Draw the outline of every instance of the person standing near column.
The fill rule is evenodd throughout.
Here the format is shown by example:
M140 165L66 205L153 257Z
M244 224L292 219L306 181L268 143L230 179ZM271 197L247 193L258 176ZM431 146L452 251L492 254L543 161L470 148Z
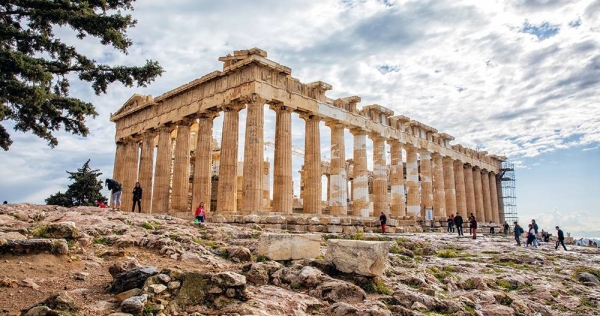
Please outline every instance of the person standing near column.
M112 201L113 205L112 206L113 210L120 210L121 204L122 187L121 183L113 179L107 179L106 178L105 183L108 189L111 190L112 196Z
M477 231L477 221L475 217L473 215L472 217L472 222L471 223L473 236L472 239L476 239Z
M130 211L134 212L136 203L137 203L138 208L138 212L141 213L141 205L142 193L142 189L140 183L141 182L136 182L135 186L133 190L133 199L132 210Z
M464 236L463 229L462 224L463 226L463 219L461 215L457 212L455 217L454 220L455 225L458 233L458 236Z
M380 216L379 218L381 226L382 234L386 234L385 233L387 218L383 211L382 211Z
M195 214L194 213L195 218L194 222L199 223L197 222L201 223L201 225L205 222L206 218L206 211L204 207L204 203L202 201L196 209Z
M560 242L565 251L567 251L567 249L564 243L564 239L565 239L563 231L559 228L559 226L554 227L556 228L558 236L558 239L555 246L555 250L557 250Z

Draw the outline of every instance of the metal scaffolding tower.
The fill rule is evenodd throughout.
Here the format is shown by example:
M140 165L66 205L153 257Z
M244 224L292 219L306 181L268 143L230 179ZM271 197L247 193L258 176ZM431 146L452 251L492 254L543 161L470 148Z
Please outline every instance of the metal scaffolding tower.
M515 175L514 164L509 161L503 161L501 167L497 180L501 183L499 187L501 191L499 195L501 198L500 202L501 220L508 222L510 226L514 221L518 221L515 184L516 180Z

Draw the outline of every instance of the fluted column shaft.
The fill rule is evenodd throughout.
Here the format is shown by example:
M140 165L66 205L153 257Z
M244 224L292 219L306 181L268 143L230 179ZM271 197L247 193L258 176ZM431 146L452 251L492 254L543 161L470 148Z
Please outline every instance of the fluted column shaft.
M197 141L195 153L194 176L193 182L192 205L192 211L203 201L205 208L206 211L210 211L211 207L212 181L212 150L213 128L214 118L219 115L217 112L212 112L208 113L203 113L199 114Z
M354 136L354 146L353 157L354 161L353 172L352 192L353 206L353 215L367 217L369 216L369 205L368 182L367 155L366 146L366 131L357 129L351 130L351 131Z
M125 160L125 151L126 145L122 140L117 142L116 141L116 145L115 160L113 170L113 179L122 182L123 180L123 175ZM113 205L112 196L112 191L109 197L110 201L109 202L111 206Z
M488 177L490 190L491 206L492 217L494 222L502 224L504 222L500 219L498 198L496 180L496 175L494 172L490 172L489 176Z
M402 149L401 143L397 140L393 140L390 145L391 153L390 179L391 191L391 216L394 217L404 216L406 212L405 193L404 172L403 168Z
M482 188L481 170L478 166L473 169L473 180L475 196L476 210L475 216L479 222L487 222L486 215L484 209L484 204Z
M330 214L336 216L347 215L347 189L346 180L347 178L345 164L345 151L344 126L334 121L332 121L327 123L331 130L331 153L329 191L330 195L329 200L329 204Z
M492 207L491 203L490 189L489 176L488 171L484 170L481 170L482 189L483 195L483 203L486 222L493 221L494 221L494 219L492 213Z
M444 186L445 186L444 177L444 168L441 155L436 153L432 154L434 170L433 174L434 200L434 212L435 216L441 217L446 216L446 200Z
M173 190L171 200L171 207L170 211L179 212L184 212L189 210L188 201L189 179L190 151L190 137L192 120L185 120L178 123L175 147L173 174Z
M502 189L502 185L499 178L496 179L496 184L498 203L499 217L502 224L506 220L504 210L504 205ZM508 223L511 224L513 223Z
M389 214L389 210L387 198L387 176L386 167L385 144L384 138L374 135L371 138L373 142L373 208L374 216L377 216L382 210L385 214Z
M431 155L427 150L422 150L419 152L420 156L421 185L421 202L423 215L426 209L433 209L433 193L432 174Z
M275 212L280 212L284 214L291 214L293 206L292 161L292 141L291 118L292 108L284 106L280 104L274 104L270 106L276 113L274 164L273 204L272 210Z
M421 216L420 198L419 189L419 179L418 170L417 153L415 148L411 146L405 147L406 153L406 171L407 175L406 179L407 195L407 211L408 215L419 217Z
M476 210L475 193L473 177L473 168L469 165L465 165L464 170L466 203L468 216L473 214L477 217ZM477 218L478 221L482 219Z
M222 139L220 159L218 188L217 197L217 212L235 212L237 189L237 170L238 150L239 112L245 105L242 103L235 103L224 107L224 115L222 131Z
M133 203L133 189L137 181L139 168L138 162L139 152L139 144L137 140L133 140L135 141L128 142L125 148L125 161L123 175L123 179L117 181L121 181L122 185L122 203L121 210L126 211L130 211Z
M153 193L153 213L166 213L169 209L169 196L172 150L171 135L172 127L167 126L159 127L159 134L155 172L155 179Z
M465 221L467 220L468 212L466 192L465 173L464 164L458 160L453 161L454 169L454 174L456 193L456 204L457 212L462 216Z
M152 188L154 157L154 137L157 135L153 132L146 132L143 136L140 160L140 168L139 179L140 185L143 190L141 205L142 212L147 213L151 213Z
M455 179L453 162L452 158L444 157L443 159L444 169L443 167L444 179L444 184L446 207L446 215L448 216L451 214L456 214L457 210L456 191Z
M244 156L243 180L242 191L242 212L245 214L253 214L262 211L263 175L264 149L264 108L265 100L257 97L254 97L247 105L247 112L245 133Z
M316 115L305 114L300 117L305 120L305 151L304 174L305 183L304 190L304 213L309 214L322 214L321 203L321 192L322 188L321 175L321 165L320 134L319 118Z

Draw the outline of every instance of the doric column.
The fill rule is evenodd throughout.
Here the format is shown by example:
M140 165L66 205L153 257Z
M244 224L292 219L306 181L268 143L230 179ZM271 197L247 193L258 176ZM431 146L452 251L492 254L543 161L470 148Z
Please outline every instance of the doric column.
M291 214L293 206L292 161L292 143L291 114L293 109L282 104L279 103L275 104L271 104L270 108L276 112L275 142L273 179L273 212L280 212L284 214Z
M354 136L354 146L353 157L354 161L353 172L352 192L353 206L353 215L356 216L369 217L369 205L368 182L367 156L366 147L366 131L359 129L352 129L351 132Z
M490 190L491 206L492 217L494 222L497 223L503 224L503 221L500 220L499 207L497 191L496 179L496 175L494 172L490 172L488 177Z
M260 98L254 94L248 102L245 133L244 154L243 181L242 190L242 205L241 209L244 214L254 214L263 210L262 206L263 178L264 146L264 108L265 100Z
M154 158L154 139L157 134L153 131L148 131L144 133L142 143L140 161L139 181L143 191L141 205L142 212L147 213L151 213L152 189L153 176Z
M301 118L305 120L305 151L304 174L305 183L304 190L304 213L309 214L322 214L321 201L321 191L322 187L321 180L320 137L319 116L308 114L308 113L300 116Z
M387 176L386 167L385 144L385 139L377 135L371 135L370 137L373 142L373 208L374 216L378 216L382 211L389 216L389 209L387 199Z
M222 140L220 157L219 178L217 196L217 212L235 212L237 188L237 171L238 149L239 117L239 111L245 107L244 103L238 102L223 107L224 115L222 131Z
M462 161L458 160L453 160L454 170L454 174L456 193L456 208L458 213L462 216L465 221L467 220L467 216L471 214L468 211L466 193L465 172L464 165Z
M473 167L469 164L465 164L464 168L465 182L465 188L466 202L468 217L472 214L477 217L476 211L475 192L473 180ZM482 219L478 218L476 219L479 221Z
M485 216L483 196L482 187L481 170L478 166L473 169L473 181L474 187L476 212L475 214L477 221L482 223L487 221Z
M184 212L189 210L188 200L189 182L190 149L190 141L191 125L195 121L192 119L186 119L178 122L174 159L173 176L173 189L171 199L171 206L170 211L179 212Z
M444 175L444 184L446 207L446 215L448 216L451 214L456 214L457 210L456 191L455 179L453 162L452 158L448 157L444 157L443 160L444 167L443 171Z
M432 154L434 170L433 174L434 200L434 212L435 216L443 217L446 216L446 201L444 188L445 184L444 179L444 168L441 155L437 153Z
M506 220L504 208L504 201L503 196L501 179L498 176L496 179L496 185L498 202L498 206L500 222L502 223ZM513 223L508 223L511 224Z
M158 132L159 132L158 139L157 158L155 169L155 179L153 193L153 206L152 208L154 213L167 213L169 209L170 174L171 172L172 144L171 133L174 127L168 125L159 127Z
M219 112L207 112L199 114L197 141L195 152L194 177L193 181L192 210L194 210L203 201L206 210L211 211L212 178L212 154L213 126L214 118L218 116Z
M391 153L390 179L391 191L391 216L394 217L404 216L406 213L405 192L404 175L402 153L402 147L400 142L396 140L392 140L390 143Z
M417 154L416 148L409 146L405 146L406 154L406 169L407 177L406 175L407 198L407 214L419 218L421 215L420 201L419 186Z
M336 216L347 215L347 202L346 177L347 179L345 164L345 151L344 126L336 121L330 121L325 124L331 128L331 153L329 191L330 195L329 202L330 215Z
M123 180L123 175L125 159L125 153L126 143L122 139L116 142L115 162L114 160L113 174L112 178L117 181L122 182ZM109 196L110 201L109 202L111 207L113 204L111 192Z
M125 161L123 173L123 179L117 181L121 181L122 185L122 202L121 211L130 211L133 203L133 194L132 196L133 189L138 178L139 164L138 166L139 148L139 144L137 140L132 140L127 143L125 149Z
M432 176L431 155L429 151L425 150L419 151L420 156L421 188L421 202L423 214L427 208L433 209L433 193Z
M492 209L490 192L489 175L487 170L482 169L481 172L482 187L483 197L483 202L485 217L486 222L493 221L494 221L494 219L492 213Z

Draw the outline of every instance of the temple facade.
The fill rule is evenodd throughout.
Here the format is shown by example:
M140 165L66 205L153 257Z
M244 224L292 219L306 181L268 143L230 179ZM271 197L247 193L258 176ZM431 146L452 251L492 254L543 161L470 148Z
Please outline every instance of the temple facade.
M409 216L416 218L435 217L439 218L458 213L465 218L472 212L480 222L503 223L502 193L497 174L505 158L450 143L455 138L377 104L357 108L360 96L331 99L325 93L333 87L323 82L303 83L291 76L291 69L268 59L265 51L255 48L235 52L219 59L223 64L223 70L213 72L157 97L135 94L110 118L116 125L116 152L113 178L123 183L123 210L130 210L132 202L129 194L138 180L145 191L142 202L144 212L179 214L187 214L202 201L218 214L257 214L267 212L278 214L292 214L298 208L293 196L292 167L292 112L298 113L304 121L304 160L301 175L301 214L366 217L377 216L382 210L394 219ZM275 111L274 163L271 177L264 155L264 111ZM331 133L331 157L329 161L321 161L321 122L325 122ZM213 135L213 120L218 116L224 117L220 143L216 144ZM345 131L353 135L353 158L345 157ZM368 170L367 141L372 141L372 170ZM240 122L239 113L244 108L247 112L246 122ZM239 128L245 128L245 140L238 139ZM237 157L241 140L244 146L243 156ZM323 188L322 175L327 175L328 188ZM327 190L327 201L322 201L323 190ZM386 153L386 143L390 149L389 162Z

